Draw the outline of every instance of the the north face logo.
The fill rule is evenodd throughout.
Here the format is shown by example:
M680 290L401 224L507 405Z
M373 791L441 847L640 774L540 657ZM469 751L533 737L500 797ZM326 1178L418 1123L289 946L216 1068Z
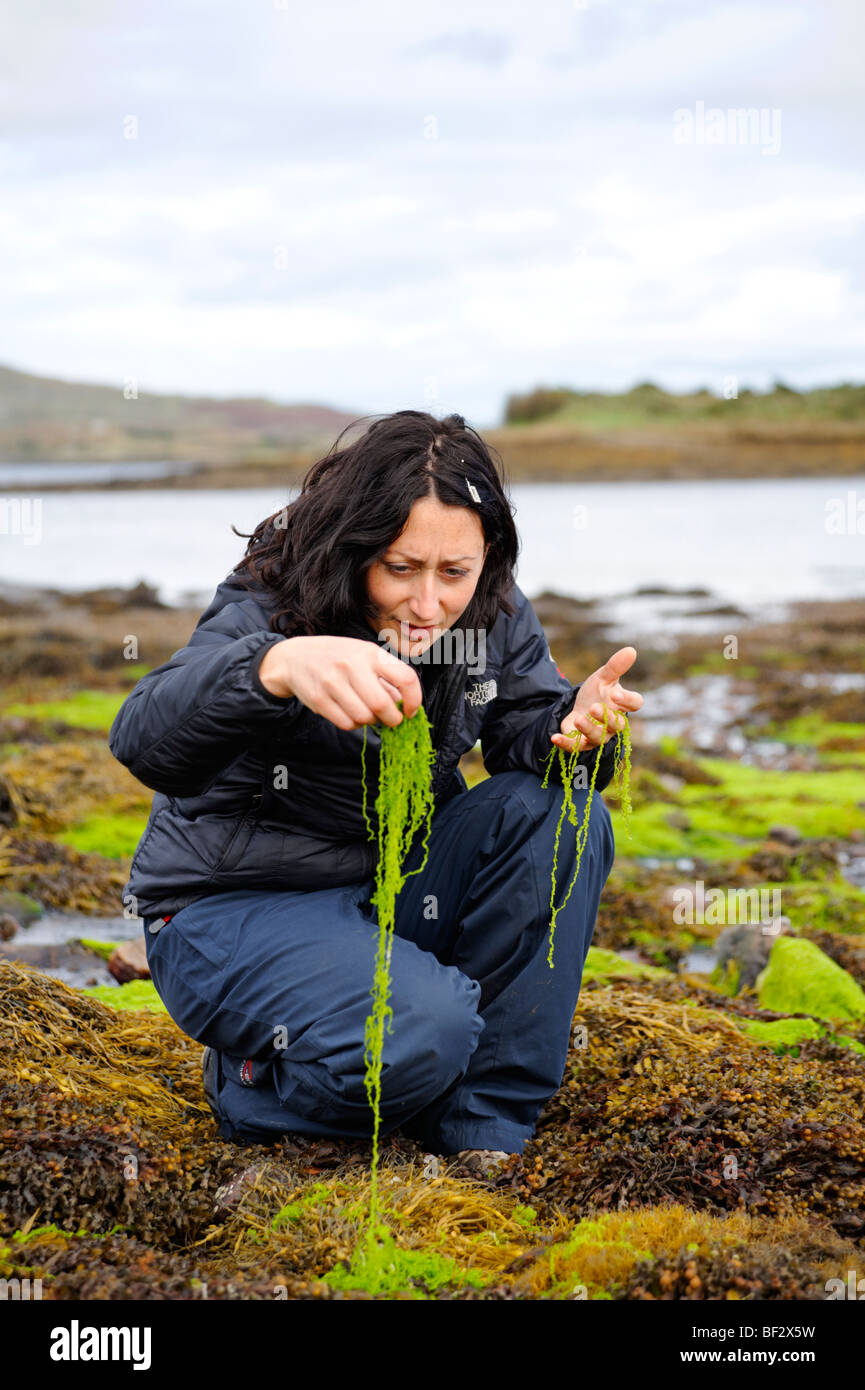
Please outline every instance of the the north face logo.
M486 681L467 686L465 690L465 701L474 706L483 705L493 700L497 693L497 684L494 678Z

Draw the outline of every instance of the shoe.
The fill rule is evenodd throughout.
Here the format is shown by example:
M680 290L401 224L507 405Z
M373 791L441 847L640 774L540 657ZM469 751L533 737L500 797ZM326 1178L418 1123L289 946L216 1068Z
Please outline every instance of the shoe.
M222 1221L237 1209L248 1192L254 1189L259 1179L267 1167L266 1161L259 1161L234 1174L232 1178L217 1189L214 1195L213 1215L215 1220Z
M208 1046L203 1050L202 1061L202 1078L205 1097L217 1121L221 1118L218 1108L218 1092L220 1075L219 1058L217 1051Z
M489 1179L497 1176L499 1168L512 1156L504 1151L476 1150L464 1150L457 1153L456 1159L459 1166L467 1175L481 1179Z

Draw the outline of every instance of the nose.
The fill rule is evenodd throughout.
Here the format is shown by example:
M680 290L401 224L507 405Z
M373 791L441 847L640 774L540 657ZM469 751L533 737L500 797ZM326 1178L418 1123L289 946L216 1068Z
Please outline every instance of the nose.
M417 578L411 594L410 605L412 620L416 621L417 625L430 625L434 624L439 614L439 605L436 575L430 573Z

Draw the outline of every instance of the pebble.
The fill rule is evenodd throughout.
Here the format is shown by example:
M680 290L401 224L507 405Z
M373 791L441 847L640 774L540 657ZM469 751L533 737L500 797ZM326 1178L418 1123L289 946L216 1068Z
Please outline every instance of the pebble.
M11 940L17 933L19 929L19 922L9 913L2 913L0 916L0 940L7 941Z

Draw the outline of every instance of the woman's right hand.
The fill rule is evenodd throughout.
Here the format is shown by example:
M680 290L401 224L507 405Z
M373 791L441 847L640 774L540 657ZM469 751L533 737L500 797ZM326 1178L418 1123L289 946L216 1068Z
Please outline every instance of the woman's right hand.
M345 731L378 722L391 726L397 726L404 716L411 718L422 703L423 693L417 672L407 663L373 643L359 639L325 635L289 637L270 646L261 661L258 673L262 683L269 692L282 698L297 697L309 708ZM403 699L402 712L397 706L396 699Z

